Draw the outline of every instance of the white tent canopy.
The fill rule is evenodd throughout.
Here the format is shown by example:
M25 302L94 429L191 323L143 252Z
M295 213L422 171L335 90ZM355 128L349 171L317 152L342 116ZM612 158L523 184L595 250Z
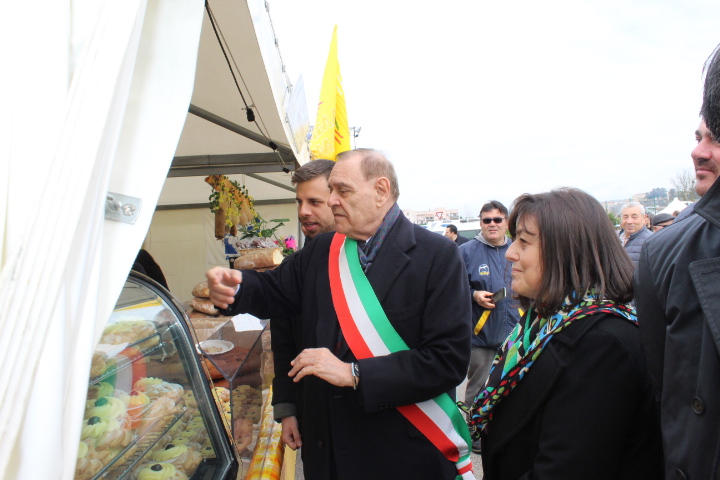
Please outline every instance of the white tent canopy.
M194 90L187 117L159 204L164 207L207 203L207 188L198 177L213 174L224 174L245 184L254 197L261 202L294 202L294 191L290 183L290 171L309 160L306 137L309 125L302 82L293 87L287 78L278 47L278 42L267 10L268 3L258 0L244 2L211 2L203 20ZM256 121L248 122L246 105L252 109ZM269 146L272 142L278 147L275 151Z
M680 211L684 210L687 206L688 202L679 200L676 196L671 203L669 203L663 210L657 213L665 213L672 214L676 211Z
M293 90L284 78L280 57L263 0L210 3L225 40L230 63L237 66L239 84L261 127L248 122L232 78L202 2L184 0L72 1L40 0L31 7L44 13L35 19L33 36L25 32L26 3L9 3L0 20L3 54L10 75L0 136L0 199L0 329L0 360L4 374L0 379L0 473L5 480L32 478L73 478L91 355L150 224L168 173L170 177L163 191L164 204L194 203L193 197L180 195L171 183L189 175L203 176L210 173L261 174L277 177L279 184L289 185L288 171L307 160L307 116L301 87ZM109 191L136 198L138 215L133 225L105 219L105 201ZM289 190L262 182L284 193ZM42 443L42 462L36 455Z

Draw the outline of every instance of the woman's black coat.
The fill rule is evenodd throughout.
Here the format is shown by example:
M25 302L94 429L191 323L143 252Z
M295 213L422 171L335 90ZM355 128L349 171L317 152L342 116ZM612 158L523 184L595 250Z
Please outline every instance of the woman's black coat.
M645 361L641 351L638 327L627 320L607 314L596 314L578 321L553 337L520 383L497 407L483 434L482 440L484 480L557 480L662 479L662 450L658 417Z

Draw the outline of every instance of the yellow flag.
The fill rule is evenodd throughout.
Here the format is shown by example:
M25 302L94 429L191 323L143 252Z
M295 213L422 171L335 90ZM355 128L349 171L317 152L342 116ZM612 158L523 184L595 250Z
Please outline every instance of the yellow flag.
M324 73L316 121L309 146L312 156L316 159L326 159L335 160L337 154L351 149L346 107L337 51L337 26L335 26L333 33L330 49Z

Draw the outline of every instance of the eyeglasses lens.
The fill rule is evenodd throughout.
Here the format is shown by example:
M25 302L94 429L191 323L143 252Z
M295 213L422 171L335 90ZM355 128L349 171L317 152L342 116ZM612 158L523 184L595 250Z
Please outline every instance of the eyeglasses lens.
M500 224L505 219L502 217L494 217L492 218L483 218L482 221L486 225L491 223L492 222L497 223L495 224Z

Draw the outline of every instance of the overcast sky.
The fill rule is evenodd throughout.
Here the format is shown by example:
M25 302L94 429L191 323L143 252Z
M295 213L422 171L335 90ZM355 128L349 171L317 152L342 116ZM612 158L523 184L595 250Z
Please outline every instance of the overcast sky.
M401 182L400 208L422 210L438 207L458 208L461 215L475 215L485 200L497 199L509 205L521 192L538 193L559 186L580 187L602 200L623 199L656 187L671 188L670 180L678 171L693 166L689 154L694 145L701 97L703 63L720 40L720 2L706 0L567 0L495 2L464 0L440 3L378 0L270 0L270 12L291 83L303 75L311 125L315 119L322 75L334 24L338 24L339 54L350 125L363 127L356 146L382 149L395 164Z

